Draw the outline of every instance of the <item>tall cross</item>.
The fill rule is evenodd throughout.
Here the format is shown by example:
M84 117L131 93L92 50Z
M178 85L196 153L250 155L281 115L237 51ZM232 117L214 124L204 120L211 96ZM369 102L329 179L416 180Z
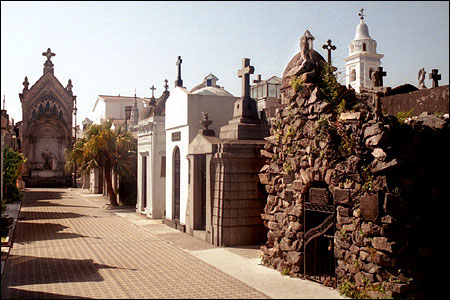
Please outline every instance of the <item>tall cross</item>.
M156 90L156 89L153 84L152 87L149 89L152 90L152 97L154 97L154 90Z
M178 74L177 79L175 83L175 87L179 86L182 87L183 83L182 79L181 78L181 65L182 61L181 56L178 56L178 58L176 64L178 67Z
M378 67L377 70L379 73L380 86L383 86L383 77L387 75L387 74L384 70L383 72L383 67Z
M336 50L336 46L335 45L331 45L331 41L330 38L327 42L327 44L324 44L322 47L328 51L328 64L332 65L331 64L331 52L332 50Z
M365 19L364 18L364 14L363 13L364 9L362 8L361 8L359 13L357 14L359 15L361 20Z
M243 79L242 80L242 96L245 97L250 97L250 74L254 74L254 67L250 65L250 59L248 58L243 58L242 61L242 69L238 71L238 77Z
M441 80L441 74L438 74L438 69L432 69L431 73L429 75L429 79L432 79L432 87L434 88L439 86L438 81Z
M166 92L168 89L168 83L167 85L168 81L166 78L165 81L164 79L165 85L164 86Z
M43 52L42 55L47 57L48 62L51 58L51 57L56 55L56 54L51 52L50 47L49 49L48 47L47 52Z

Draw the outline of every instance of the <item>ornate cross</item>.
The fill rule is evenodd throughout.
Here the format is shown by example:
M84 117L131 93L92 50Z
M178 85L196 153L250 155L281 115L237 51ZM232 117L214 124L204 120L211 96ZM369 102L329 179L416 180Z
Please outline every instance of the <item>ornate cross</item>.
M429 79L432 79L432 87L434 88L439 86L438 81L441 80L441 74L438 74L438 69L432 69L431 73L429 75Z
M383 77L387 75L387 74L384 70L383 72L383 67L378 67L377 70L379 73L380 86L383 86Z
M152 97L154 97L154 90L156 90L156 89L153 84L152 87L149 89L152 90Z
M364 18L364 14L363 13L364 9L362 8L361 8L359 13L357 14L359 15L361 20L365 19Z
M55 56L56 54L51 52L50 47L49 49L48 47L47 52L43 52L42 55L47 57L47 60L50 60L52 56Z
M336 50L336 46L335 45L331 45L331 41L330 38L327 42L327 44L324 44L322 47L328 51L328 64L332 65L331 64L331 52L332 50Z
M176 64L178 67L178 74L177 79L175 83L176 88L178 86L182 87L183 83L182 79L181 78L181 65L182 61L181 56L178 56L178 58Z
M250 97L250 74L254 74L254 67L250 65L250 59L248 58L243 58L242 61L242 69L238 71L238 77L243 79L242 80L242 96L245 97Z
M165 81L164 79L165 85L164 86L166 92L168 89L168 83L167 85L168 81L166 78Z

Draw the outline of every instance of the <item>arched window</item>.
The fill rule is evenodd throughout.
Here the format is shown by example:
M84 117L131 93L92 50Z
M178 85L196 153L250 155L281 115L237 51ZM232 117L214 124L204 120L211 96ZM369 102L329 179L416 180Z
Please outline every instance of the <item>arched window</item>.
M351 82L356 81L356 70L354 69L352 69L350 73L350 80Z
M363 46L363 50L361 51L367 51L366 46L366 44L364 43L361 45Z

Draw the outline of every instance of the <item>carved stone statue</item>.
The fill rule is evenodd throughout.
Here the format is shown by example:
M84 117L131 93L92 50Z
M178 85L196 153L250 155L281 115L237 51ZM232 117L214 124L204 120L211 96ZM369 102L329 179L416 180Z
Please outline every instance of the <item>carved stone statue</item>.
M419 70L418 75L418 88L421 89L425 89L426 87L424 82L425 78L426 71L425 71L423 67Z
M55 155L47 148L41 153L41 156L45 162L43 166L44 169L49 170L56 170L57 164L57 159Z

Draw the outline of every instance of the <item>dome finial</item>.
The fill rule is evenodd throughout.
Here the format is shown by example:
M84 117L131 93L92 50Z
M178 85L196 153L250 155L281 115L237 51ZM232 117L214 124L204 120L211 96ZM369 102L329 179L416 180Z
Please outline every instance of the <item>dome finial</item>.
M363 15L364 8L361 8L359 13L358 14L360 17L362 23L364 18L364 13Z

